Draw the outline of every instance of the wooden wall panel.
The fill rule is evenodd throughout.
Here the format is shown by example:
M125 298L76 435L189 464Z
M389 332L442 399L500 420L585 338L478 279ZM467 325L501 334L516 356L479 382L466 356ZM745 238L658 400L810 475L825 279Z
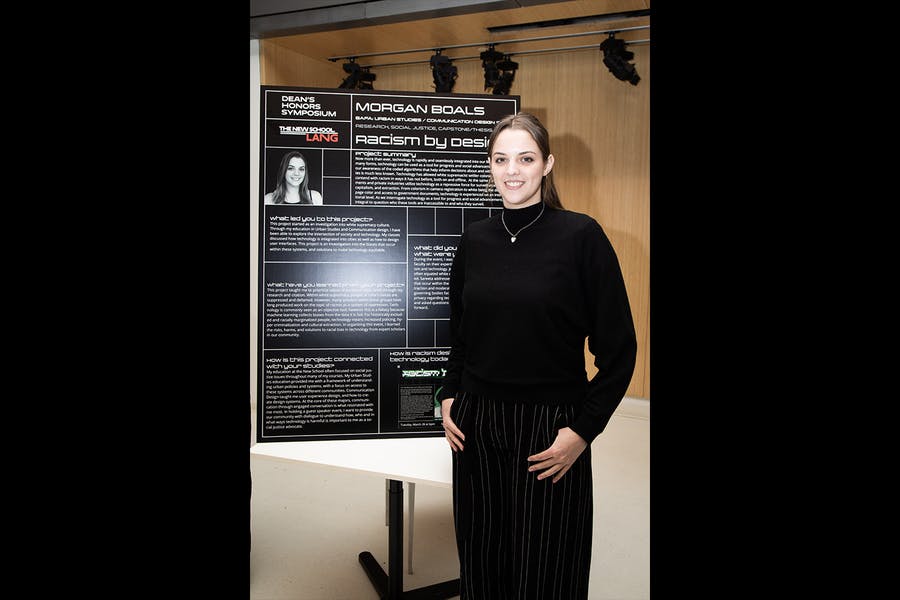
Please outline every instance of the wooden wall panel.
M616 251L623 270L638 337L637 366L627 394L632 397L650 399L650 279L650 209L649 168L650 119L649 104L650 72L650 46L633 45L628 48L635 53L634 64L642 80L635 86L617 79L603 65L601 52L598 48L512 56L519 65L511 91L521 97L522 110L535 114L547 127L551 135L551 148L556 158L555 179L564 207L594 216L607 233ZM344 76L339 64L311 59L261 41L261 83L265 85L287 85L336 88ZM386 91L435 91L428 63L372 68L376 74L375 89ZM479 60L455 61L459 75L453 93L487 93L483 87L483 71ZM591 376L596 372L586 351L586 365Z
M261 40L260 47L260 79L261 85L285 85L330 88L337 88L340 83L346 76L342 68L341 63L314 59L298 53L278 44L270 43L266 40Z

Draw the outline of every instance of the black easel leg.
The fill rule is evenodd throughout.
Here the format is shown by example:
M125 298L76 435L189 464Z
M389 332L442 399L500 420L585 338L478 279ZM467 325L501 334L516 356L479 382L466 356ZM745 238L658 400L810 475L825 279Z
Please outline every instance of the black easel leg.
M388 577L377 561L369 551L360 552L358 559L364 570L368 576L379 597L383 599L387 598L388 588Z
M389 514L389 546L388 550L389 596L390 600L400 600L403 593L403 533L404 529L403 518L403 482L391 479L390 483Z
M403 595L403 486L402 481L390 479L389 483L388 496L388 572L387 574L369 551L359 553L359 561L382 600L401 600Z
M391 479L389 483L389 521L388 574L384 570L369 551L359 553L359 561L382 600L421 600L444 599L459 595L459 579L444 582L405 592L403 590L403 482Z

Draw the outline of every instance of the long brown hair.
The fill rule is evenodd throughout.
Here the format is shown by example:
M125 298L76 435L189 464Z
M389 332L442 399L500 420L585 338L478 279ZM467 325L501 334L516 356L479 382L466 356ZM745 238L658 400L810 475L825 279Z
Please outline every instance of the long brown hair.
M288 167L291 159L297 157L301 158L306 169L306 175L303 181L299 187L299 195L301 199L301 204L312 204L311 196L308 185L309 179L309 165L307 159L298 151L291 151L282 158L278 171L276 187L273 194L273 204L283 204L287 189L285 178Z
M541 122L532 114L521 112L503 117L495 126L490 137L487 149L488 158L490 159L496 139L501 132L507 129L519 129L527 131L536 143L545 162L551 154L549 144L549 134ZM541 199L549 207L559 209L563 208L553 180L553 174L552 170L542 178L541 187Z

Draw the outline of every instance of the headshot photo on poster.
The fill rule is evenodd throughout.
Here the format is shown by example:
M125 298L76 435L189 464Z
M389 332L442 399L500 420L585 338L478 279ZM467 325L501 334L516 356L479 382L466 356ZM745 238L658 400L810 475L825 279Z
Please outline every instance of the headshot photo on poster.
M265 205L287 204L323 205L321 167L321 149L306 149L302 151L295 149L280 149L276 151L270 150L267 160L266 187L267 192L264 197Z

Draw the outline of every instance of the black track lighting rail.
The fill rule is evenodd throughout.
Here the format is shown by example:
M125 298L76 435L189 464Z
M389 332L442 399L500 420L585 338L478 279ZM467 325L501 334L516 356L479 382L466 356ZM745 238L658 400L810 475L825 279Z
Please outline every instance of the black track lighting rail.
M563 47L504 53L508 56L519 56L528 54L532 54L586 49L599 48L601 44L591 44L586 45ZM397 66L430 63L429 59L422 60L386 63L375 64L360 66L363 68L373 68L393 66ZM476 60L481 60L480 55L471 56L449 57L452 61ZM626 41L626 45L637 45L649 43L650 39Z
M432 47L358 54L328 57L328 60L333 62L344 59L355 60L361 57L368 57L421 52L441 52L448 49L461 48L498 46L504 44L520 43L594 35L620 33L620 32L649 29L649 25L638 26L565 34L516 39L492 41L486 42ZM414 61L405 63L391 63L392 65L407 64L415 64L423 61ZM518 56L527 52L516 52ZM368 65L371 66L386 66L384 65Z

